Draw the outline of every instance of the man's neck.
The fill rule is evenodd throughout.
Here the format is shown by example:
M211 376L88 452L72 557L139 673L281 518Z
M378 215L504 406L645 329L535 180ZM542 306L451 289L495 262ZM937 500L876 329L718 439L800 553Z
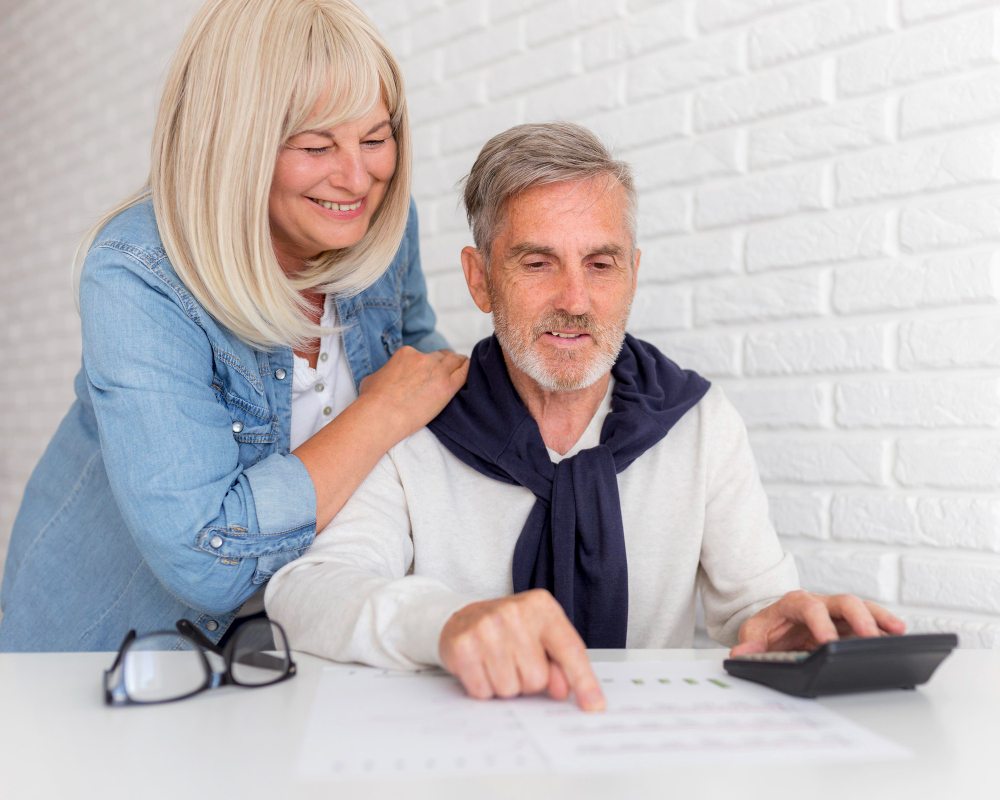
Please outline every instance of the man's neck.
M515 389L536 422L546 447L562 455L569 451L577 442L589 424L606 394L610 379L610 372L593 384L583 389L557 392L544 389L532 379L513 366L504 354L509 374Z

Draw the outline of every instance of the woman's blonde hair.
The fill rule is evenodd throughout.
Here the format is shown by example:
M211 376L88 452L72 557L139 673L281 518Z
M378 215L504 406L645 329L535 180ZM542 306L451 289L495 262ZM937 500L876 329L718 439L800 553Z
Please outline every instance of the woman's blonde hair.
M401 70L370 20L349 0L209 0L192 21L168 72L154 133L149 185L105 215L80 248L85 254L99 229L116 214L152 195L161 240L174 269L193 296L214 318L246 342L259 347L300 346L322 330L308 321L302 290L352 294L369 287L385 272L401 241L407 221L411 171L410 137ZM387 106L398 152L395 173L363 239L351 247L321 253L296 275L286 275L277 262L270 236L268 198L278 151L289 138L307 129L331 128L369 113L381 99Z

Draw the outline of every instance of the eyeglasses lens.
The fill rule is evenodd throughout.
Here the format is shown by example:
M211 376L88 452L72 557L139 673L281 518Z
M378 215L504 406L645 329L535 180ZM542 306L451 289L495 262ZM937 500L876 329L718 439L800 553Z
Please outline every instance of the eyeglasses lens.
M260 686L280 680L286 673L289 667L289 648L281 629L266 619L256 619L243 624L236 633L232 642L233 652L231 667L232 678L238 683L247 686Z
M138 702L156 702L184 697L201 688L207 680L206 668L200 654L190 643L180 636L169 634L155 634L136 638L126 652L122 666L126 691L132 700Z

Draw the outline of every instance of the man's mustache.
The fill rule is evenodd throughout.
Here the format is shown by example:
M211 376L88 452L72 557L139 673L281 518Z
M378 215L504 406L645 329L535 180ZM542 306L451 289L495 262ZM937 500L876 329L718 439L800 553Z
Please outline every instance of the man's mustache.
M562 313L554 313L547 316L533 327L533 334L536 338L545 333L555 330L571 330L575 332L586 333L592 335L596 332L602 332L602 328L589 314L577 315L570 315Z

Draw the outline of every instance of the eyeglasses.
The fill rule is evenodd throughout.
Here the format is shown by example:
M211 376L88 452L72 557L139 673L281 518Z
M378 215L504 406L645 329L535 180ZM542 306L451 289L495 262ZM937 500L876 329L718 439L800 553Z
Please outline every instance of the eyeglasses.
M160 631L140 636L133 629L125 636L114 663L104 674L105 703L111 705L163 703L183 699L209 689L227 685L258 687L270 685L291 678L296 672L284 630L278 623L262 617L248 620L237 628L224 648L220 648L205 637L190 621L183 619L176 623L177 632ZM212 670L207 653L223 658L224 668L220 673Z

